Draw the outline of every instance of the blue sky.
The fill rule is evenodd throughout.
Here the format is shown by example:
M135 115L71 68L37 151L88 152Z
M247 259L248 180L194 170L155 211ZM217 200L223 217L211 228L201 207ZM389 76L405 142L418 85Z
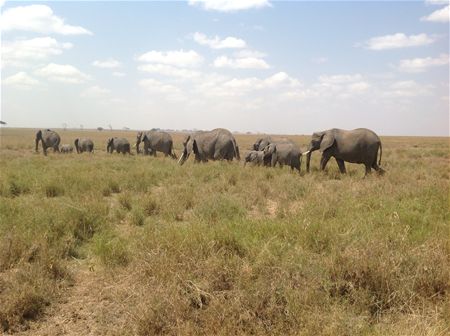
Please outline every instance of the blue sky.
M231 130L287 134L306 134L334 127L347 129L366 127L384 135L449 135L449 42L448 2L437 0L406 2L272 2L267 0L213 1L192 1L184 2L7 2L2 6L2 75L1 119L16 127L79 127L92 128L111 125L115 128L149 129L155 127L170 129L208 129L222 126Z

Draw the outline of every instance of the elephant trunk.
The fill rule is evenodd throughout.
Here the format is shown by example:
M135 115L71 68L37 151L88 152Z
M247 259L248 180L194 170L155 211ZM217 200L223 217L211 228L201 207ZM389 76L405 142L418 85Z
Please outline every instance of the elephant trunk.
M184 151L183 152L179 160L178 161L179 164L182 165L184 164L187 159L188 156L186 150Z
M75 148L78 154L80 153L79 146L78 142L80 141L77 139L74 141Z
M139 146L141 142L141 140L139 137L136 142L136 146L135 144L136 149L136 153L138 154L140 153Z
M38 152L38 149L39 139L40 138L36 137L35 142L35 151Z
M311 154L312 154L311 150L308 150L307 152L302 155L306 154L307 155L306 160L306 170L309 174L310 170L310 166Z

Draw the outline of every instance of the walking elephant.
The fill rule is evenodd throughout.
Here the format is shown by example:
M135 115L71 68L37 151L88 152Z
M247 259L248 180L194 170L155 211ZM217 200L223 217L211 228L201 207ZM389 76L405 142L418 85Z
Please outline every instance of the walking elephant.
M60 150L60 152L65 154L72 153L73 151L73 146L69 144L62 144Z
M244 166L249 162L250 162L256 165L261 166L259 165L264 165L264 151L262 150L260 151L254 150L250 151L249 151L245 157Z
M370 173L372 168L381 174L385 171L380 167L382 152L382 145L378 135L369 129L361 128L353 130L332 129L321 132L314 133L307 151L307 157L306 168L309 173L311 155L313 151L320 150L322 153L320 164L320 169L324 170L330 158L334 157L336 160L341 173L346 173L345 162L361 164L365 164L365 176ZM380 151L380 156L377 164L378 151Z
M77 153L89 152L93 152L94 148L94 144L92 140L87 138L79 138L75 139L74 143Z
M127 154L125 153L131 154L130 148L130 144L128 140L124 138L112 137L114 138L109 138L107 142L107 152L112 154L115 150L117 153Z
M47 155L47 148L53 148L54 152L59 152L60 137L58 133L49 129L43 130L45 131L40 130L36 133L35 142L35 151L38 152L38 146L40 141L42 144L43 151L44 155Z
M296 147L295 143L291 140L287 138L276 138L276 139L269 136L265 136L265 137L257 139L256 141L253 145L253 150L259 151L263 151L268 146L273 143L282 144L282 143L291 144L294 149ZM264 166L271 166L272 164L272 152L275 148L276 147L272 147L269 151L266 151L263 162Z
M290 170L297 169L299 173L301 170L301 158L302 154L299 146L290 141L284 142L273 142L268 145L264 148L264 154L265 158L270 158L270 163L271 167L275 167L277 163L281 167L287 165L292 169Z
M186 137L183 143L184 148L181 156L179 160L180 165L184 164L192 152L194 153L196 162L206 162L209 160L223 160L232 161L234 157L235 159L240 160L239 148L234 137L231 132L225 129L220 128L210 131L202 131L191 134Z
M138 154L140 153L139 146L142 141L144 144L144 154L153 154L153 156L156 156L156 152L162 152L167 157L169 154L173 159L177 158L173 150L173 141L171 136L169 133L160 131L149 131L145 132L138 132L136 140L136 150Z

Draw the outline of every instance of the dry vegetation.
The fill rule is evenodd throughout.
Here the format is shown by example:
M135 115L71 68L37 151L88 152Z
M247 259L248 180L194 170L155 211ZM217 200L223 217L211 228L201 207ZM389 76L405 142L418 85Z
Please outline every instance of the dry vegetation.
M82 133L93 138L96 144L95 154L42 155L33 153L34 130L1 129L0 162L0 333L29 335L186 335L275 334L316 335L443 335L449 333L449 138L415 138L383 137L383 166L387 172L383 177L371 176L363 180L363 166L349 165L347 176L340 176L335 162L330 162L327 173L317 171L319 155L313 154L312 173L300 176L286 168L243 167L241 163L211 162L207 164L193 164L192 159L182 168L171 159L107 154L104 147L111 131L60 131L63 143L70 143ZM257 136L237 135L242 152L250 146ZM304 149L309 137L293 137ZM134 142L135 132L111 132L124 135ZM181 134L173 138L179 155Z

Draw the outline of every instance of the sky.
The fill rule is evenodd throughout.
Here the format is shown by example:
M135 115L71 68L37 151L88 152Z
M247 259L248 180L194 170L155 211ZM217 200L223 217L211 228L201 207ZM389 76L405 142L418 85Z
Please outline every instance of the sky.
M11 127L56 128L85 128L144 129L159 128L172 130L227 128L232 131L280 134L307 134L331 128L351 129L365 127L381 135L406 135L449 136L449 0L403 1L399 2L341 1L200 0L179 1L101 2L78 1L36 2L1 1L1 119Z

